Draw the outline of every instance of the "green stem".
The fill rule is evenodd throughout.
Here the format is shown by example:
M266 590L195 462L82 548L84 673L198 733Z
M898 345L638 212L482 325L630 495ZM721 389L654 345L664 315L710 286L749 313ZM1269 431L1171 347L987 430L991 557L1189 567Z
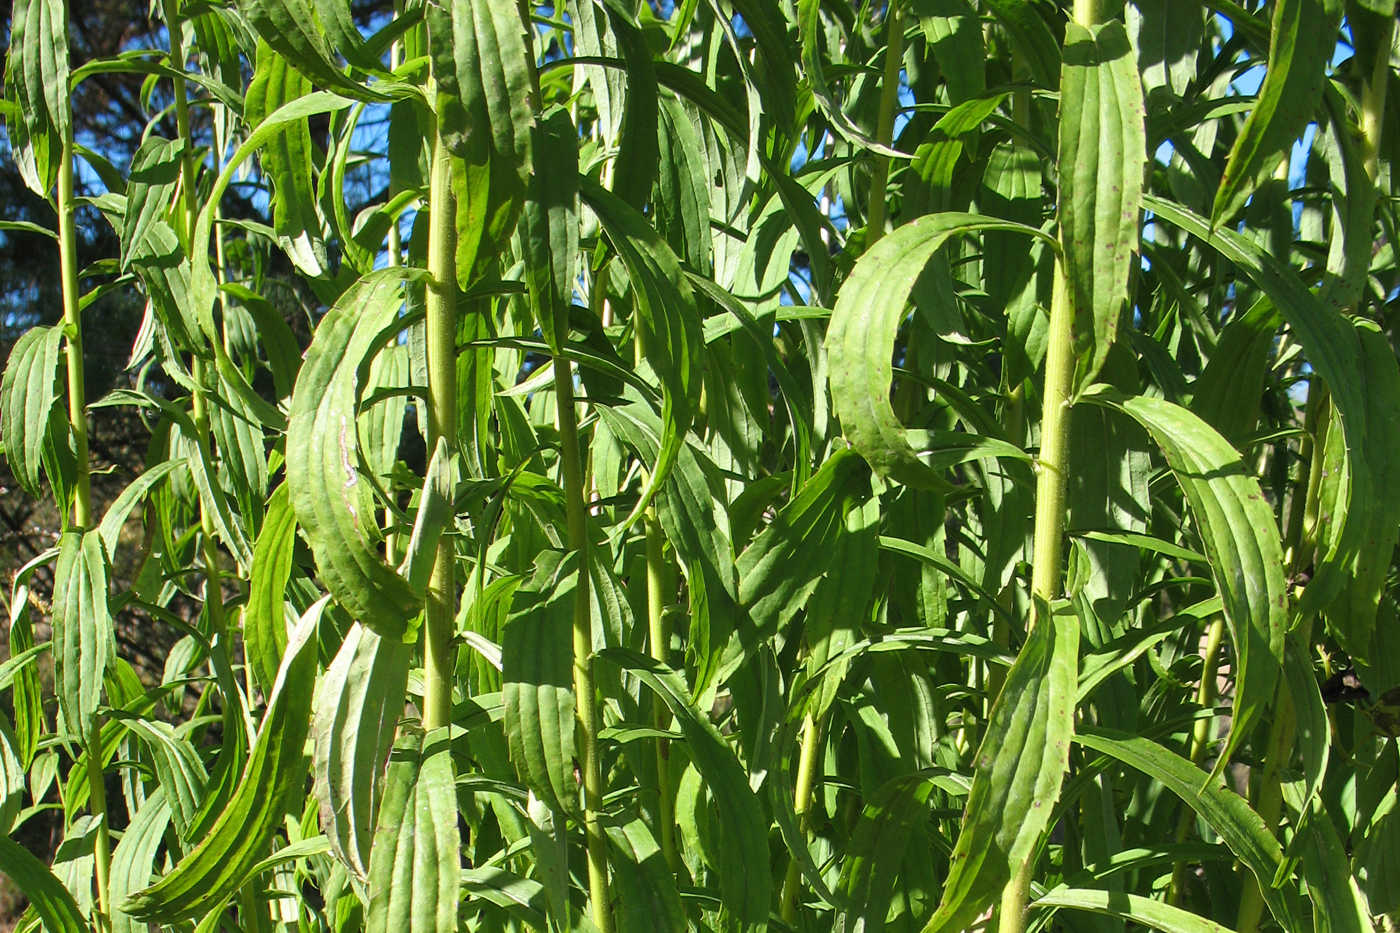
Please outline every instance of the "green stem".
M1225 627L1224 615L1216 615L1208 629L1204 648L1202 673L1196 696L1196 704L1203 709L1213 708L1217 695L1216 682ZM1204 761L1214 724L1214 716L1198 718L1193 729L1189 755L1191 762L1199 767ZM1171 886L1168 893L1168 903L1175 905L1179 904L1184 892L1189 863L1178 860L1174 865ZM1183 842L1188 836L1196 820L1194 811L1183 805L1181 810L1175 835L1176 842Z
M592 921L601 933L613 933L614 927L607 872L606 841L599 819L603 797L603 784L598 742L599 719L592 668L592 635L590 593L590 544L587 531L586 502L571 365L565 359L555 358L553 367L570 547L579 554L578 583L575 590L573 629L573 679L576 698L576 717L582 761L584 800L584 818Z
M426 303L428 394L428 447L433 451L440 439L452 450L456 442L456 346L457 310L455 209L451 189L451 154L435 130L429 201L428 284ZM427 594L424 631L424 727L429 730L447 725L450 720L454 666L453 650L455 568L452 541L446 536L439 542Z
M887 148L892 142L895 111L898 100L899 79L903 50L903 32L899 2L891 2L887 13L888 37L876 131L876 141ZM875 244L884 234L886 219L887 192L890 164L889 156L876 155L870 186L867 231L867 249Z
M799 761L794 793L794 807L800 830L805 832L807 827L820 749L820 729L812 714L806 713L804 717ZM781 895L780 917L789 925L795 925L797 920L797 899L801 878L797 858L789 861Z
M59 235L61 283L69 423L74 449L77 473L71 519L76 529L85 532L94 525L86 417L85 374L74 213L74 138L71 117L63 135L56 192ZM89 806L98 823L95 841L94 864L101 928L106 929L110 915L109 894L111 846L100 739L101 718L94 714L86 739L88 758Z
M645 517L648 629L649 645L652 658L667 665L670 639L669 625L664 612L667 572L664 556L664 534L653 509L648 509ZM658 800L659 842L665 859L673 872L679 872L681 865L675 841L675 816L673 792L670 777L670 745L666 738L658 738L656 745L656 757ZM669 728L671 718L665 704L657 702L655 712L655 726L662 730Z

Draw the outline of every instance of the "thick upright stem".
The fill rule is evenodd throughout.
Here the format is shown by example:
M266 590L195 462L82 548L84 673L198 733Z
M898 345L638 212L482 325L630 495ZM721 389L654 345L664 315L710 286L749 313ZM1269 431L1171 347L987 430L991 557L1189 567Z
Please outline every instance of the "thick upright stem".
M456 307L457 291L455 261L456 242L454 201L451 189L451 154L435 132L429 199L428 285L426 311L428 390L428 444L431 451L441 439L450 450L456 444ZM450 720L454 666L453 649L455 571L452 541L446 536L439 542L427 595L424 631L424 727L429 730L447 725Z
M876 141L887 147L892 143L895 111L898 100L899 80L903 51L903 29L900 13L900 3L890 2L887 16L888 38L876 131ZM887 215L887 193L890 159L886 156L876 154L869 195L867 234L867 247L872 246L883 236Z
M590 596L590 544L587 531L586 500L571 368L567 360L556 357L553 366L570 547L579 554L578 583L575 592L573 631L573 679L576 702L578 743L582 756L585 831L592 921L601 933L612 933L614 926L607 873L606 840L599 819L604 794L598 743L599 719L592 668L593 647Z

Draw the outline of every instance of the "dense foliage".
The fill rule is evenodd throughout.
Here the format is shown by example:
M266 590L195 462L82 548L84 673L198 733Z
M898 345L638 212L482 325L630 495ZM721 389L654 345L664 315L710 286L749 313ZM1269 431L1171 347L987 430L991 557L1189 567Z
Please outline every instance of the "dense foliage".
M63 317L28 328L12 348L0 388L0 444L17 482L63 516L57 544L23 565L6 594L10 655L0 666L0 868L30 899L23 930L879 930L948 933L968 929L1365 931L1400 920L1399 695L1400 371L1397 362L1394 0L887 0L564 0L409 0L359 23L346 0L163 0L152 5L153 39L73 65L65 0L14 0L3 105L12 156L28 188L57 211L0 220L6 234L45 237ZM88 431L119 408L151 429L145 469L110 503L94 503ZM110 296L145 304L123 385L88 399L84 339ZM73 102L88 81L140 80L125 151L74 131ZM154 683L115 649L122 617L151 618L182 632ZM74 215L95 209L110 227L109 254L78 262ZM14 840L28 822L59 813L64 837L50 861Z

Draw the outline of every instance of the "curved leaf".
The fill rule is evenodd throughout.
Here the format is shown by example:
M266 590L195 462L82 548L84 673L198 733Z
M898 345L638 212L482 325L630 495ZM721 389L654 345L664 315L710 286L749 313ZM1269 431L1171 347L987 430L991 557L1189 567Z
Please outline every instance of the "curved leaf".
M1073 908L1116 918L1169 933L1232 933L1228 928L1178 907L1147 897L1130 893L1058 887L1043 895L1030 904L1030 908Z
M1326 77L1326 68L1334 55L1343 8L1342 0L1278 0L1274 3L1266 73L1253 109L1232 148L1211 210L1213 223L1230 220L1243 206L1258 183L1273 172L1314 115Z
M1081 399L1107 405L1129 414L1150 433L1163 452L1188 501L1221 597L1237 658L1235 666L1235 694L1230 732L1217 764L1217 772L1227 766L1233 751L1272 700L1283 662L1284 636L1288 623L1282 546L1274 515L1259 486L1228 442L1191 411L1164 400L1142 396L1126 397L1102 388Z
M360 365L375 351L401 308L404 271L388 268L365 276L348 289L319 323L293 392L286 441L287 459L286 470L291 502L313 553L321 579L334 598L359 621L386 638L401 639L421 607L423 598L379 553L381 533L375 522L375 500L361 472L356 418Z
M954 236L986 230L1020 231L1032 236L1044 236L1040 231L1022 225L971 214L945 213L921 217L884 237L860 258L840 290L825 342L829 357L829 378L834 407L849 441L878 474L912 485L938 488L948 485L928 465L919 460L893 410L890 400L890 383L893 372L892 356L897 332L907 313L909 294L935 252Z

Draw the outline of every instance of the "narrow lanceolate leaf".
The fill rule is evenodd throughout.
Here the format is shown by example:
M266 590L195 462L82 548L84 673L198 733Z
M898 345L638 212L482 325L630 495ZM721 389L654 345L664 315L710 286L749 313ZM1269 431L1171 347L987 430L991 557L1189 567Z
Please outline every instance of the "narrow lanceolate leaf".
M1011 874L1029 856L1046 827L1068 766L1069 745L1074 732L1080 622L1069 604L1059 604L1036 625L1007 675L1005 684L994 705L974 763L973 780L939 907L923 930L927 933L964 930L998 896Z
M1213 829L1258 881L1266 904L1285 930L1308 929L1308 921L1294 892L1274 887L1272 883L1283 858L1282 848L1263 820L1242 797L1180 756L1148 739L1108 730L1085 728L1075 736L1075 741L1086 748L1112 757L1160 782L1184 801Z
M451 523L453 516L453 493L456 486L457 467L445 441L439 438L428 463L418 503L418 510L399 572L415 592L425 592L442 536Z
M18 887L29 900L32 907L39 917L45 929L51 931L81 931L89 929L89 925L70 893L44 863L23 846L6 835L0 835L0 872Z
M700 313L694 293L673 251L640 213L587 177L580 181L580 195L597 216L605 234L627 268L636 302L636 324L644 357L660 381L663 398L663 436L656 464L633 515L639 515L673 466L698 402L702 382L699 362L703 341Z
M1125 397L1103 389L1083 398L1119 409L1140 422L1161 449L1187 499L1219 590L1236 655L1234 704L1230 732L1216 768L1224 769L1233 751L1271 701L1282 668L1287 612L1282 546L1272 510L1253 475L1245 467L1234 448L1212 428L1188 410L1159 398Z
M894 779L880 788L865 805L843 858L838 891L844 901L836 929L849 930L883 930L899 876L899 869L915 830L928 820L928 800L935 786L924 774L915 774Z
M542 336L556 357L567 337L568 310L572 302L579 234L578 203L578 136L567 110L557 106L545 114L536 130L536 155L537 169L531 179L519 226L525 261L525 278Z
M287 643L286 607L285 592L291 573L296 540L296 517L290 504L288 483L282 483L273 492L268 501L263 522L253 549L248 600L243 612L243 633L246 660L253 675L253 681L265 690L271 689Z
M356 619L387 638L401 639L421 607L423 595L386 563L379 550L381 533L375 520L375 499L360 472L356 416L359 365L389 336L383 333L397 317L402 301L402 270L389 269L370 273L348 289L319 323L293 392L287 435L287 481L294 510L311 546L322 581L337 601Z
M1037 237L1042 234L1033 228L972 214L946 213L921 217L886 236L860 258L839 293L826 339L830 384L834 407L848 440L878 474L912 485L940 488L946 482L916 455L890 403L890 384L893 373L892 357L896 334L909 309L909 294L935 252L953 236L984 230L1017 230Z
M369 905L366 918L367 933L449 933L457 930L457 914L461 877L457 807L448 729L425 734L412 730L401 737L392 751L372 849L368 886Z
M1068 22L1061 83L1061 106L1058 163L1060 167L1059 217L1066 275L1074 305L1073 339L1077 359L1077 383L1082 386L1090 383L1101 367L1115 336L1127 302L1129 276L1139 236L1139 219L1147 153L1143 94L1135 56L1123 25L1117 20L1089 28Z
M158 882L128 898L121 908L139 921L167 923L198 918L230 897L253 877L259 862L266 854L289 806L299 808L308 766L303 750L309 729L316 660L316 629L328 597L319 600L305 613L292 634L251 753L235 791L203 841Z
M1316 933L1368 933L1376 928L1372 921L1372 914L1353 874L1348 853L1331 815L1322 799L1310 796L1306 802L1301 797L1301 789L1295 782L1284 789L1291 808L1302 815L1295 845L1301 852L1301 877L1312 905L1312 917Z
M108 666L115 657L114 631L108 607L109 564L97 531L78 532L66 532L61 539L54 580L53 619L53 650L56 685L60 709L69 729L84 735L101 702L103 681Z
M317 689L313 718L315 749L314 786L320 807L321 823L333 851L353 874L363 880L368 874L372 840L383 789L384 767L403 711L411 649L399 640L384 639L357 623L352 626Z
M41 495L43 446L55 400L62 335L61 326L37 326L25 331L14 344L0 382L0 436L10 468L24 490L36 498Z
M1039 898L1030 905L1032 909L1073 908L1115 918L1168 933L1231 933L1230 929L1184 909L1144 896L1117 891L1057 887Z
M824 62L828 56L821 43L824 30L821 15L822 3L818 0L800 0L797 6L798 22L801 41L801 57L802 73L810 87L812 95L821 111L831 123L833 129L848 141L869 150L883 155L904 158L905 154L880 143L870 134L858 127L842 108L842 97L828 84Z
M772 891L772 879L767 858L750 858L747 854L768 852L767 820L739 762L709 718L698 710L681 675L656 661L629 650L613 648L599 652L598 658L615 663L639 678L666 703L681 728L692 763L702 777L722 816L714 825L719 851L744 855L721 859L717 867L722 901L741 924L761 927L767 923Z
M340 68L312 0L239 0L239 10L261 39L320 87L361 98L377 97L369 86L351 79Z
M429 1L425 10L431 41L432 71L442 95L439 99L440 131L449 148L472 164L497 163L509 165L523 186L532 173L533 90L531 72L533 57L517 5L483 0L465 2Z
M1326 77L1326 69L1335 52L1343 6L1342 0L1279 0L1274 5L1266 73L1255 104L1232 148L1212 207L1212 222L1228 221L1242 208L1260 181L1272 174L1314 115Z
M571 632L578 563L575 555L561 561L556 551L541 555L533 579L518 591L502 640L502 696L505 707L505 726L512 760L528 786L554 809L572 813L578 806L578 782L574 777L575 697L572 687L573 650Z
M7 120L12 145L21 174L27 186L41 197L47 197L56 175L61 141L71 121L71 108L69 84L68 17L63 0L16 0L11 15L11 33L5 72L6 98L17 106Z

